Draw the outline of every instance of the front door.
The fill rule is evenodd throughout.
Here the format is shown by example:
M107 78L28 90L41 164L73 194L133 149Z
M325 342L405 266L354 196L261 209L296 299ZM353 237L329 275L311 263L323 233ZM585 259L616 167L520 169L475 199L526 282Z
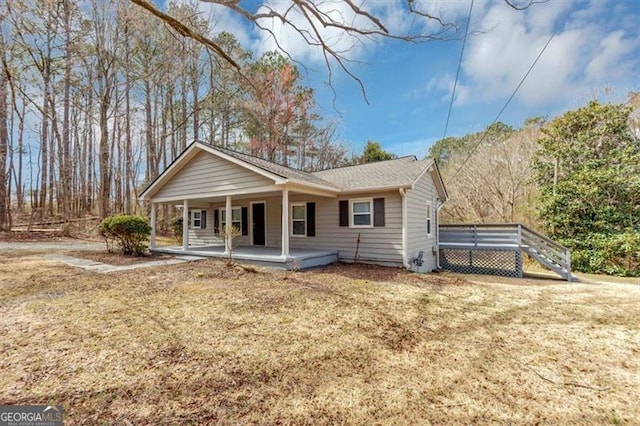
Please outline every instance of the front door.
M253 245L265 246L265 230L266 226L265 221L265 203L252 203L252 225Z

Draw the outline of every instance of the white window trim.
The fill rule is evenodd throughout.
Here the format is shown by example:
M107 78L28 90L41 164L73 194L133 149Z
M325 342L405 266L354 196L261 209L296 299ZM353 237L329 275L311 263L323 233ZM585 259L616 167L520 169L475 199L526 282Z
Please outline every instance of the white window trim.
M219 212L220 224L220 230L221 232L225 230L226 225L222 225L226 222L223 219L223 214L227 215L226 214L226 207L221 207L220 209L219 207L220 213ZM234 222L239 222L239 226L237 227L241 232L242 230L242 207L240 206L233 206L232 209L232 219L233 217L233 210L239 210L240 212L240 220ZM233 219L231 222L233 228L233 221L234 223Z
M190 213L190 229L203 229L201 228L202 222L202 211L204 211L199 209L197 210L191 210ZM198 219L194 218L196 213L200 216ZM198 220L198 224L196 227L195 222L197 219Z
M349 228L374 228L374 209L373 198L361 198L359 199L349 199ZM368 202L370 206L370 212L369 210L370 220L370 225L354 225L354 218L353 203L363 203ZM358 213L361 215L363 213Z
M307 237L308 222L307 207L307 202L296 202L294 203L290 203L290 225L289 223L290 235L292 237L299 238L303 238ZM304 235L300 234L294 234L294 229L293 224L294 220L293 209L295 207L300 207L300 206L304 207L305 216L304 219ZM294 221L302 221L301 219L297 219Z
M432 236L433 232L433 226L432 213L433 209L432 208L432 204L428 201L427 200L426 209L426 220L425 224L426 228L426 234L428 237Z

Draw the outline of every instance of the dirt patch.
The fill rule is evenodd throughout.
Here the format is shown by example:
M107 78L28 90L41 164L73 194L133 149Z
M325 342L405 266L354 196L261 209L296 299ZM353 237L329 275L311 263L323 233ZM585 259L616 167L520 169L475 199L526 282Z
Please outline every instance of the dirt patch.
M452 285L459 285L470 284L462 275L449 274L445 272L441 273L422 274L410 272L402 268L386 267L377 265L363 264L348 264L339 262L315 271L318 274L325 274L338 276L342 278L346 277L356 280L362 280L378 282L387 282L420 283L435 285L441 284Z
M105 276L47 262L38 256L0 255L0 400L7 404L61 403L68 423L199 424L496 424L634 424L640 416L637 398L640 393L640 293L631 286L590 285L561 282L551 285L470 283L459 277L442 274L416 275L399 270L340 264L310 272L249 271L224 265L224 261L209 260Z

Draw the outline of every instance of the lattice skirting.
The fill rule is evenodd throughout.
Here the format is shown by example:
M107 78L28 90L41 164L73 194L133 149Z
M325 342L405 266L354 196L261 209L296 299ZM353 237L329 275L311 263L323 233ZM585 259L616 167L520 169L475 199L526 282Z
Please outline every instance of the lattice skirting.
M522 255L520 250L494 250L478 249L474 250L466 249L455 249L448 248L444 249L440 249L440 264L443 269L461 273L478 274L495 275L511 277L522 277Z

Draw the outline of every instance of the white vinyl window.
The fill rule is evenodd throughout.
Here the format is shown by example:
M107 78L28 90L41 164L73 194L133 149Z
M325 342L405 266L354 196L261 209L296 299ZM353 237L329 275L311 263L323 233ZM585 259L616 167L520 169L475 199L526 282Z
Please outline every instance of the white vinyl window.
M193 210L189 213L191 213L191 228L194 229L200 229L202 226L202 211L200 210Z
M291 204L291 236L306 236L307 232L307 208L306 203Z
M356 199L354 200L350 200L350 227L373 227L373 199Z
M232 207L232 219L231 224L232 228L237 228L238 230L242 230L242 218L241 207ZM220 208L220 217L221 221L220 225L222 231L226 230L226 208Z
M426 230L427 236L430 236L432 232L432 222L431 207L431 203L430 205L427 201L426 210Z

